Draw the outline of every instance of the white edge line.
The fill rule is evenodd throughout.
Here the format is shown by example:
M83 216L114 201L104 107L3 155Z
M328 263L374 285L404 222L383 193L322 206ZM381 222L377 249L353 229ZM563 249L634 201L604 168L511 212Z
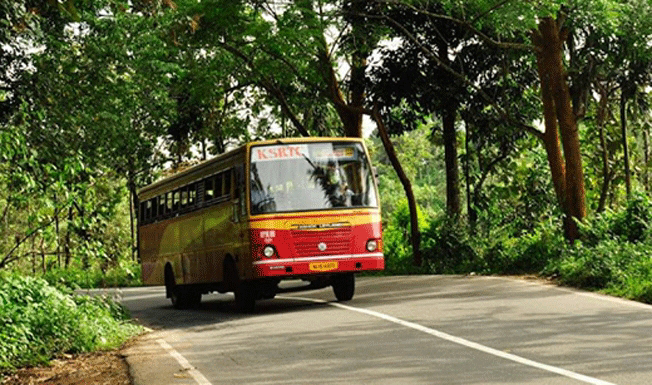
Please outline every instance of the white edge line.
M212 385L210 381L200 372L188 362L186 358L184 357L163 339L158 339L157 342L174 358L175 358L182 368L185 371L200 385Z
M383 253L368 253L366 254L337 255L294 258L281 259L267 260L257 261L253 262L254 265L269 264L274 264L279 263L279 264L295 262L317 261L320 260L344 260L348 259L369 258L382 258L384 257Z
M583 382L595 385L615 385L615 384L557 367L541 363L485 346L480 344L411 322L378 312L371 310L316 299L300 297L291 297L277 296L276 298L282 299L306 301L316 303L328 304L335 307L368 315L388 321L393 323L429 334L441 339L451 342L486 353L508 360L557 374Z

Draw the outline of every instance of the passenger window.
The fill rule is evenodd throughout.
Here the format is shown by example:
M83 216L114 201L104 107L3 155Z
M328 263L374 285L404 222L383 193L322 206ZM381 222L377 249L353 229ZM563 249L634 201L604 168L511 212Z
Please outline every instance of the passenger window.
M181 206L182 208L187 206L188 200L188 194L187 187L185 187L181 189Z
M175 192L174 190L173 205L173 209L175 212L179 210L180 198L180 192L181 191L177 190Z
M204 185L205 183L204 190L204 201L208 201L214 198L213 179L214 178L209 178L205 180Z
M140 218L141 222L145 222L146 210L146 204L145 202L141 202L140 207Z
M146 203L145 218L147 220L149 220L151 218L152 212L152 200L148 200Z
M220 197L223 196L222 188L223 184L223 173L220 173L215 176L215 190L216 196Z
M189 206L193 206L195 204L196 198L196 184L191 184L188 191L188 204Z
M158 197L158 216L162 217L165 213L165 204L166 206L165 198L165 194L163 194Z
M151 200L152 202L152 219L156 219L158 215L158 198L156 197Z
M224 172L223 181L224 186L223 195L229 197L231 194L231 170L228 170Z
M171 213L173 210L173 193L171 192L169 192L165 195L167 195L166 200L167 210L166 208L166 213Z

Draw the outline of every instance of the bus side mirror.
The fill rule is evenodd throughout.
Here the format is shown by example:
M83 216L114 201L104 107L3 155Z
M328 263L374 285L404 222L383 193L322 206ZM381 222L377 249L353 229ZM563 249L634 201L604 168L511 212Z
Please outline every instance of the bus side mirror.
M372 172L374 177L377 182L379 174L378 172L378 168L374 166L372 168Z

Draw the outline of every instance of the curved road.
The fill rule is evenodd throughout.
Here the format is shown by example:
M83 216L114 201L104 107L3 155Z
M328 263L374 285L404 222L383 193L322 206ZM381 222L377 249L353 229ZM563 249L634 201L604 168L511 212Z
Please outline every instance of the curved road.
M201 309L180 311L172 308L161 286L121 290L122 298L134 317L154 330L138 340L125 352L137 385L164 384L395 384L652 384L652 307L634 302L516 279L488 277L434 276L400 277L358 278L354 300L342 304L335 302L331 288L280 296L273 300L259 301L254 314L242 315L236 311L232 296L215 294L203 296Z

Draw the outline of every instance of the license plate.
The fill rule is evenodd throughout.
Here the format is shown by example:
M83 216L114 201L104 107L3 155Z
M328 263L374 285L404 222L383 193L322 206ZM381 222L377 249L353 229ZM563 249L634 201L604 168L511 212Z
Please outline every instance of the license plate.
M312 271L319 271L321 272L334 270L338 268L338 262L336 261L329 261L327 262L316 262L310 263L309 268Z

